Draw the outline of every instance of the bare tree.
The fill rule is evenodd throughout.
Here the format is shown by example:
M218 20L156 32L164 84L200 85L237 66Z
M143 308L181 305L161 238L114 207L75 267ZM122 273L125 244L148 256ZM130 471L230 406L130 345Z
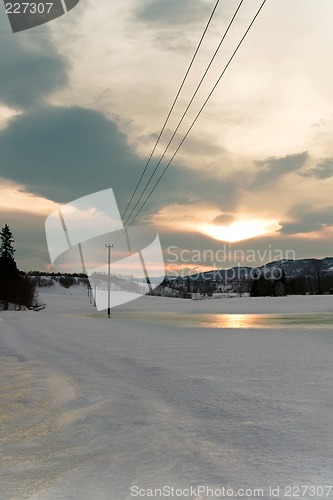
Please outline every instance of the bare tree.
M325 265L324 260L316 259L311 259L311 262L305 269L306 274L309 278L311 290L316 294L323 294L323 278L325 271Z

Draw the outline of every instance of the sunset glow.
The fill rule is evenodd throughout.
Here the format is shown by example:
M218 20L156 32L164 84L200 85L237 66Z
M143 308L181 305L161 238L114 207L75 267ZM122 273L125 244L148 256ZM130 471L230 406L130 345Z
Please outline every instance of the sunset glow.
M11 182L4 182L0 182L0 207L1 211L10 211L14 212L21 211L25 213L32 213L42 215L46 215L58 207L58 204L44 197L36 195L25 190L25 186Z
M276 222L268 220L250 220L244 221L235 222L227 226L205 225L200 227L199 231L217 240L225 241L231 243L248 239L276 232L280 227Z

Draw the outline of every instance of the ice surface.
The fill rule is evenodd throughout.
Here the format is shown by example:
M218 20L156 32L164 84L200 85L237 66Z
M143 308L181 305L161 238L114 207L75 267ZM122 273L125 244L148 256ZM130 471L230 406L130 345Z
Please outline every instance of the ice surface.
M269 486L281 486L279 499L284 498L284 485L330 485L333 481L332 378L333 328L315 325L305 328L307 314L328 316L333 310L333 296L262 298L194 301L154 297L145 297L115 309L109 321L103 313L96 314L83 289L56 290L40 293L47 306L43 311L1 312L0 334L2 459L0 499L65 500L126 500L131 498L131 485L144 489L168 486L181 489L203 485L213 488L264 488L264 499L270 499ZM254 328L245 323L240 327L222 328L193 326L200 315L236 314L304 314L304 325ZM220 498L203 494L199 497L182 495L176 498ZM192 327L180 319L192 317ZM136 498L164 498L147 495ZM320 498L306 494L300 498Z

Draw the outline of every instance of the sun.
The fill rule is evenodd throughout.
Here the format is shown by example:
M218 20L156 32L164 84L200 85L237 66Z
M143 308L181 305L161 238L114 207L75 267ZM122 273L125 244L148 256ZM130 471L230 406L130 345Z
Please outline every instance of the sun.
M215 239L232 243L256 237L274 233L281 228L275 221L269 220L248 220L244 221L238 221L226 226L209 224L203 225L199 227L199 231Z

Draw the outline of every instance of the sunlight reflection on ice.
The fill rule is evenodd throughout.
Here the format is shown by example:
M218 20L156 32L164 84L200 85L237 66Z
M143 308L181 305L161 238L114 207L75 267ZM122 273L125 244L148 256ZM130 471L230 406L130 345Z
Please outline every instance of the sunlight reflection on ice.
M243 329L284 328L301 328L305 329L312 328L323 328L332 329L333 323L333 313L291 314L205 314L198 313L194 314L185 314L177 312L148 311L118 311L116 310L112 312L113 319L143 321L149 323L157 323L165 326L185 328ZM99 318L106 318L105 312L87 314L84 316Z

